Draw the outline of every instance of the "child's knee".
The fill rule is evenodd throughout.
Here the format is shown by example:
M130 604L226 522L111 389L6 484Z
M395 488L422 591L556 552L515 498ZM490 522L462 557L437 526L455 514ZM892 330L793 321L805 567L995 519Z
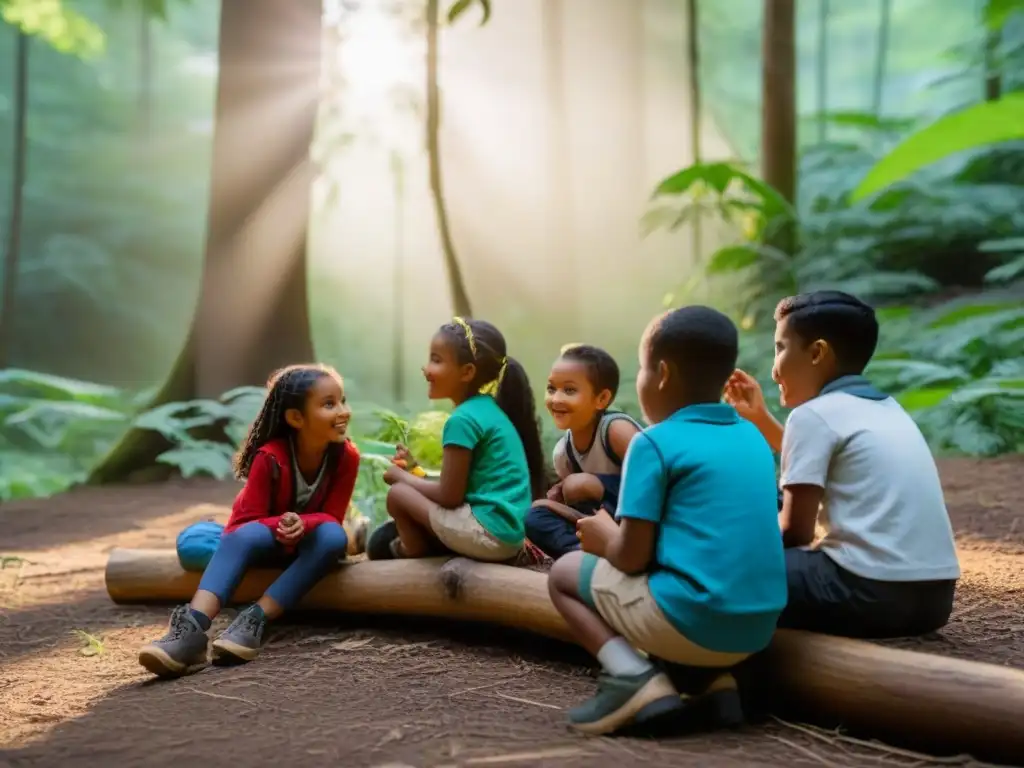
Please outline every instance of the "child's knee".
M337 523L329 522L320 525L310 533L314 547L319 551L334 556L343 554L347 551L348 538L343 526Z
M273 534L268 527L259 522L249 522L229 533L223 535L219 544L219 548L244 552L264 546L268 543L268 539L273 541Z
M579 473L568 476L562 483L562 490L565 503L572 504L587 501L598 501L602 499L604 494L604 488L599 478L594 475L585 473Z
M553 594L558 593L564 595L576 596L578 591L579 572L582 559L582 552L577 551L568 553L556 560L551 569L548 581L549 593Z

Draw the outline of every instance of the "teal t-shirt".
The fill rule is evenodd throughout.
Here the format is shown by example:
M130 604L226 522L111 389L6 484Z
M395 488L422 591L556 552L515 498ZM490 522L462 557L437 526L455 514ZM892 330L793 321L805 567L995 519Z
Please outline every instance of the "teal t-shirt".
M443 446L458 446L473 451L465 498L476 518L485 529L500 541L514 545L522 543L525 537L525 518L532 501L529 469L523 444L513 424L490 395L475 395L456 407L446 422L442 434Z
M788 597L783 543L778 524L776 473L772 451L757 429L727 404L699 404L680 409L668 419L641 432L631 441L624 462L618 517L657 522L659 529L649 584L652 595L668 621L689 640L709 650L730 653L755 653L768 646Z

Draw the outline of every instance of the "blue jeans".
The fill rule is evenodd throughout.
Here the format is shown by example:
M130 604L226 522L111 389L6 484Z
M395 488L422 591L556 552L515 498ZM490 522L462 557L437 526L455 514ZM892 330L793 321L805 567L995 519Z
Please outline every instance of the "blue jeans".
M247 570L252 567L284 567L284 571L264 593L286 610L294 606L346 553L347 535L339 523L322 523L300 539L295 555L287 555L270 528L258 522L250 522L223 536L211 561L204 572L198 589L210 592L217 596L223 606L229 601Z

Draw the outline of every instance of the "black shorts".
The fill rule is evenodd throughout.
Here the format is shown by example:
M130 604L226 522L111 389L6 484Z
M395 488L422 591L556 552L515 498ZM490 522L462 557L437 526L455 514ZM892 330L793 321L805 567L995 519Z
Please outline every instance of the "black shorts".
M778 623L779 628L801 629L846 637L879 639L922 635L939 629L947 623L953 608L956 580L901 582L879 581L858 576L840 567L825 552L793 548L785 551L789 597L787 605Z

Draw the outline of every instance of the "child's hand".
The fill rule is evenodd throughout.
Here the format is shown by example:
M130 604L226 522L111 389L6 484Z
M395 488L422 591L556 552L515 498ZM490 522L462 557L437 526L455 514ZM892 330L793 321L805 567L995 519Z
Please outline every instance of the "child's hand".
M400 443L396 445L396 451L394 456L392 462L402 468L410 470L417 466L418 463L411 454L408 448L404 445Z
M402 481L409 476L410 473L396 463L392 463L385 471L383 475L384 482L389 486Z
M724 398L727 403L733 406L740 415L747 420L755 422L762 418L768 411L760 385L753 377L737 368L730 377L724 391Z
M289 512L283 515L278 527L275 532L275 538L283 544L293 544L299 541L303 536L305 531L304 524L300 516L293 512Z
M564 502L562 482L556 484L547 492L546 497L549 500L559 502Z
M581 549L585 552L601 557L605 556L610 543L619 530L617 523L605 509L601 508L593 515L583 517L576 522L577 536L581 544Z

